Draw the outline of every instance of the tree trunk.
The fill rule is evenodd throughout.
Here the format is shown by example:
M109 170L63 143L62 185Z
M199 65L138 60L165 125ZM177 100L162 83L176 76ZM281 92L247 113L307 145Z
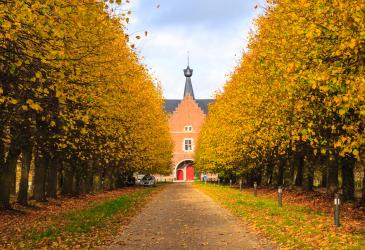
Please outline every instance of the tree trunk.
M328 176L327 178L327 173L328 169L327 171L327 166L323 166L321 170L322 178L321 183L321 187L325 188L326 186L327 188L327 182Z
M105 170L101 170L99 174L99 190L97 191L101 192L105 190Z
M9 209L11 208L10 203L10 196L12 184L12 172L15 167L16 169L16 165L19 155L20 155L20 151L19 144L20 146L19 136L16 131L12 131L11 143L10 144L8 155L7 154L6 161L2 169L3 170L1 175L0 184L0 208Z
M37 151L35 162L34 184L33 195L34 199L41 202L46 201L46 183L47 169L49 158L47 153L42 150L38 148Z
M93 179L94 181L93 172L93 161L89 160L87 163L86 175L85 180L85 192L87 193L91 193L93 189Z
M4 142L3 140L5 136L5 132L4 131L5 129L3 125L1 119L0 121L0 180L5 167L5 147ZM1 109L0 111L1 113Z
M308 191L312 191L313 190L314 172L314 168L310 161L307 159L305 162L303 172L303 185L302 185L304 190Z
M337 157L333 158L335 159L330 159L328 160L327 171L327 193L332 194L336 193L338 190L338 164Z
M28 205L28 192L29 188L28 184L29 180L29 175L30 167L32 159L32 146L30 142L30 138L28 137L23 143L21 151L22 156L21 175L19 186L19 191L17 199L18 203L25 206Z
M68 164L70 163L66 163L65 165L64 172L62 190L62 195L71 195L73 191L73 186L74 172L73 168Z
M342 181L342 192L343 190L342 197L343 201L353 201L355 198L354 191L355 193L354 173L354 169L356 161L356 159L348 157L341 159Z
M298 153L296 157L297 163L297 172L295 180L295 186L302 186L303 182L303 173L304 159L303 155L300 153Z
M59 165L59 161L57 157L58 156L56 156L52 158L48 165L47 185L47 197L53 198L57 198L57 176Z
M282 186L284 183L284 176L285 164L285 160L286 159L282 158L279 161L278 171L277 180L277 186Z
M269 185L270 186L272 185L273 171L273 165L270 161L267 165L266 174L266 181L265 185Z
M75 179L74 191L73 194L78 196L79 195L81 194L80 189L81 191L81 175L80 170L76 170Z
M289 156L289 168L288 183L291 188L295 185L295 167L293 154L291 153Z
M10 171L10 194L15 196L16 194L16 185L17 173L18 161L20 154L21 151L19 151L19 154L16 160L16 161L12 162L12 164L15 164L11 166Z
M364 170L364 176L362 178L362 190L361 203L364 204L365 204L365 166L363 166Z

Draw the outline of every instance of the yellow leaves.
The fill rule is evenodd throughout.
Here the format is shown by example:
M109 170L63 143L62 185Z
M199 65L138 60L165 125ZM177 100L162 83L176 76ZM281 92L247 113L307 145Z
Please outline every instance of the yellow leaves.
M289 63L287 68L287 72L289 73L293 72L295 68L295 64L293 63Z
M356 157L360 156L359 155L359 153L358 149L354 149L352 152L352 154Z
M41 106L37 103L36 104L33 100L29 99L25 102L27 103L30 108L36 111L41 111L43 110Z
M349 45L348 45L350 49L351 49L355 48L358 44L359 42L356 38L352 38L350 42L349 41Z
M196 155L199 165L207 165L209 170L221 171L233 165L243 171L249 170L252 165L261 166L260 161L273 160L269 152L275 150L280 154L284 152L291 153L287 149L300 150L303 143L310 147L308 151L317 155L321 154L326 156L340 152L343 156L361 154L354 150L365 144L361 124L365 113L363 109L365 92L363 60L358 56L358 48L361 38L365 38L363 25L359 26L351 17L363 15L360 10L356 10L357 2L337 1L342 3L334 7L324 6L317 1L294 0L271 3L269 11L257 21L257 33L253 34L248 45L249 51L244 54L241 62L234 72L224 88L224 92L217 97L217 101L210 110L199 139L199 146ZM218 168L218 164L224 167Z
M345 109L341 109L337 112L342 116L346 113L346 110Z
M2 25L1 25L4 30L10 30L10 29L12 25L13 24L9 21L4 20L6 19L1 20L3 21Z
M326 85L322 86L319 87L319 89L322 90L320 91L325 93L329 91L329 87Z
M18 104L18 100L15 99L10 97L9 99L9 103L14 105Z

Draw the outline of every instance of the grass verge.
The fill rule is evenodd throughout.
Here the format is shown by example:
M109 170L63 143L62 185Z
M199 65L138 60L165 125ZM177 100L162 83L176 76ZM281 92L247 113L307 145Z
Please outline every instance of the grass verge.
M270 198L254 197L250 191L245 191L241 192L237 189L210 184L194 183L196 187L211 197L220 204L227 208L236 215L244 219L247 223L279 244L281 248L296 249L365 249L365 229L360 227L355 230L356 225L349 226L345 223L355 223L357 222L342 221L342 225L339 229L335 229L332 215L327 213L316 211L298 204L283 204L283 208L279 208L275 198Z
M75 249L79 248L86 249L95 248L112 241L121 226L128 223L130 217L140 210L152 195L161 189L162 185L156 188L139 188L132 192L127 193L117 198L103 202L93 204L90 208L73 211L52 216L50 223L43 227L35 227L23 228L19 230L19 235L14 238L14 242L7 243L7 248L26 249L39 249L43 248L50 249Z

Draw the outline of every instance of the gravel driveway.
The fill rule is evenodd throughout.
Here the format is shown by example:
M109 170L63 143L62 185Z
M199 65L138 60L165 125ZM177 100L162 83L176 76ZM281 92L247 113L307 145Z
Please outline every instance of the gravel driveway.
M166 187L158 194L154 198L140 213L132 219L130 224L122 229L121 234L117 236L114 244L107 249L277 249L262 237L254 234L238 219L229 213L226 209L222 208L206 195L194 188L191 183L174 183Z

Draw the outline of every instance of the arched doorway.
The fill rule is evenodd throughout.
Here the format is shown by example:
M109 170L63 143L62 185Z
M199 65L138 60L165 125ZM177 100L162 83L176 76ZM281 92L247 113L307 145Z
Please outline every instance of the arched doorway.
M176 167L176 180L179 181L193 181L194 179L194 168L193 161L191 160L182 160Z
M177 180L182 181L180 180L184 180L184 174L182 169L178 169L180 170L177 170L176 175Z
M194 166L191 162L191 164L187 165L186 170L186 180L194 180Z

